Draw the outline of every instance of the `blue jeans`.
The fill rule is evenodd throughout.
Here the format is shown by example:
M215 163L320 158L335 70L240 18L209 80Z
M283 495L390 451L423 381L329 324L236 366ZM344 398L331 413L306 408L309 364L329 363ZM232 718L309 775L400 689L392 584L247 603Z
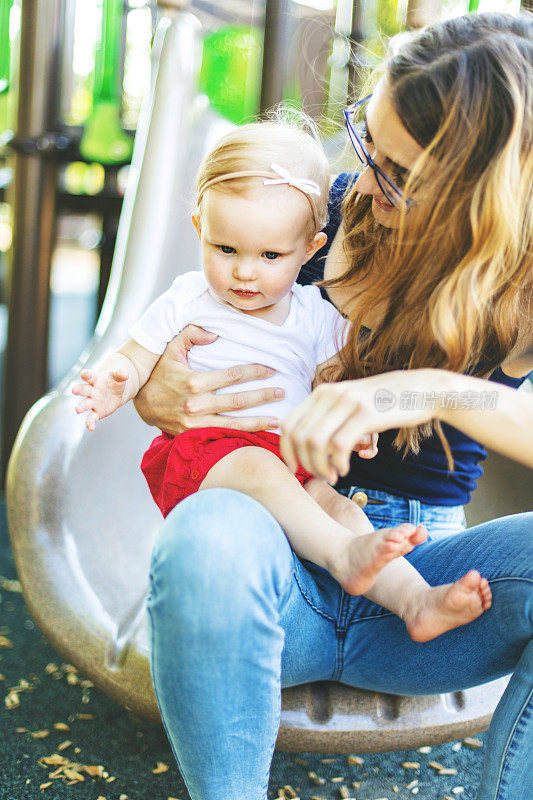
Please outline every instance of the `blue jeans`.
M463 506L433 506L422 503L418 499L400 497L380 490L369 489L353 485L350 490L340 492L350 497L359 491L363 491L370 500L363 510L376 529L395 526L403 522L410 522L415 525L423 524L427 528L430 540L439 539L465 529L466 525L465 515Z
M533 512L507 517L418 546L408 558L430 584L441 584L455 580L474 567L489 579L493 595L493 607L478 619L422 645L411 640L401 619L361 596L348 596L326 570L296 556L280 526L260 504L238 492L213 488L187 498L167 516L154 547L148 605L151 634L151 667L155 690L166 732L192 800L265 800L270 766L280 720L281 687L319 680L335 680L353 686L396 694L427 694L457 691L515 672L496 710L488 736L478 800L520 800L533 797L533 642Z

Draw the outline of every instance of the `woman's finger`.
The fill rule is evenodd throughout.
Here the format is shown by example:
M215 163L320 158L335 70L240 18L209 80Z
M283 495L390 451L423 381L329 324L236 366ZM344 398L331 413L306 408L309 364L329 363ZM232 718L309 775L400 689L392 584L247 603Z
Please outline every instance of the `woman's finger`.
M349 471L351 452L354 443L358 441L362 435L366 433L373 420L368 416L364 406L361 405L345 422L336 432L332 438L331 445L330 464L338 471L339 475L345 475Z
M304 418L306 410L309 406L312 395L301 404L288 415L284 418L281 425L280 452L285 463L292 472L296 472L299 463L295 439L295 433L298 429L300 421Z
M231 412L240 409L254 408L264 404L279 401L284 397L285 393L282 389L267 388L258 390L251 390L235 393L194 395L186 401L185 407L188 414L219 414L225 412Z
M344 415L344 421L338 427L331 437L329 453L330 464L341 476L346 475L349 471L352 453L357 443L367 436L372 427L372 417L363 399L354 404L352 399L350 413ZM358 456L365 458L372 458L378 453L378 447L373 445L377 442L377 435L373 431L370 436L371 444L369 448L358 452Z
M298 460L292 438L288 435L282 433L280 440L280 452L283 460L289 469L294 473L297 471L298 465Z
M279 427L280 419L266 416L260 417L233 417L225 415L218 415L214 414L191 418L191 424L184 425L180 422L179 427L165 426L164 432L175 437L187 429L209 427L217 427L235 430L240 430L248 432L258 432L271 429L275 430Z
M209 344L215 341L218 337L217 335L204 330L204 329L194 325L188 325L167 344L163 358L167 357L179 362L188 366L187 355L192 346L201 346Z
M249 432L255 432L264 431L270 429L277 429L280 422L278 418L270 417L233 417L225 415L215 415L207 418L215 420L209 424L234 430L241 430Z
M358 452L358 456L362 458L370 459L374 457L378 454L376 453L378 452L377 448L373 448L371 449L367 449L359 450Z
M325 426L326 419L331 423L330 412L338 401L338 392L330 386L320 387L284 420L282 427L285 439L283 452L290 460L290 469L295 469L294 463L301 463L303 467L313 474L319 475L328 480L334 479L328 460L327 447L328 432Z
M307 469L317 475L331 482L348 471L352 452L358 441L366 435L366 431L360 431L359 438L347 437L345 431L345 425L352 418L360 413L361 407L356 394L343 388L331 404L318 416L307 416L301 427L301 436L307 439L307 446L302 448L298 453ZM374 454L372 450L368 450L369 454Z
M301 440L301 445L298 449L298 455L303 466L311 472L331 482L336 479L338 470L333 474L334 465L331 459L333 446L332 442L339 429L353 412L354 400L343 391L327 392L327 402L317 403L311 413L307 414L300 427L300 431L297 435ZM349 447L345 446L345 452L350 454L354 443L350 443Z
M296 449L298 460L309 472L330 482L336 480L336 476L332 470L329 458L329 437L327 431L323 427L322 420L331 413L331 409L325 409L319 413L304 418L301 423L300 430L295 433Z
M315 452L318 444L318 438L323 431L323 424L328 415L329 409L335 401L335 394L330 385L319 387L282 422L281 452L288 466L294 471L299 463L306 469L314 474L320 474L328 480L333 478L327 460L321 459L320 453Z
M359 456L363 458L374 458L378 451L377 443L378 441L378 433L372 433L362 437L362 440L358 442L355 448L357 451Z
M229 386L250 381L265 379L276 374L277 371L263 365L255 364L250 365L234 366L221 370L216 370L208 372L191 372L188 377L189 389L196 394L201 394L214 391Z

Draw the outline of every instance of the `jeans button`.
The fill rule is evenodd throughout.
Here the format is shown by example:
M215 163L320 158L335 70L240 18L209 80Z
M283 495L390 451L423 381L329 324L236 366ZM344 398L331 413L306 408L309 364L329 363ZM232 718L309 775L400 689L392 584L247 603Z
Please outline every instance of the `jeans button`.
M360 508L364 508L367 504L368 498L365 492L361 491L356 491L352 497L352 499Z

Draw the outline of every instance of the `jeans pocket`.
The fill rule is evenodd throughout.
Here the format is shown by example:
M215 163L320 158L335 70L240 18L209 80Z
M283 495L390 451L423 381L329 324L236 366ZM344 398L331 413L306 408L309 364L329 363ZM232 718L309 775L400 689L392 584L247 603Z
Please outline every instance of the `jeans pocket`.
M310 607L326 618L333 622L337 619L338 611L341 601L342 589L340 585L326 569L305 559L301 560L295 555L295 579L302 595Z
M433 541L445 538L460 533L465 530L466 526L462 526L458 523L451 523L436 522L432 523L426 524L428 531L428 538Z

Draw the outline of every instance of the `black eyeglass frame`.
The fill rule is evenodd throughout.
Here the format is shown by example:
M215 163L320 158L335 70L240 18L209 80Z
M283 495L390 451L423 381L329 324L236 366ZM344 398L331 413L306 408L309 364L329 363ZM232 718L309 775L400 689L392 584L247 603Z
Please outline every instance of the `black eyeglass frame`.
M402 204L408 210L417 204L413 199L405 197L404 193L386 174L372 158L366 146L363 141L357 133L349 118L355 113L356 109L367 103L373 95L371 94L344 109L343 113L349 138L359 159L363 165L368 166L373 170L378 184L389 202L397 208L402 208ZM391 188L399 198L399 200L389 194ZM382 184L381 179L385 182L385 186Z

